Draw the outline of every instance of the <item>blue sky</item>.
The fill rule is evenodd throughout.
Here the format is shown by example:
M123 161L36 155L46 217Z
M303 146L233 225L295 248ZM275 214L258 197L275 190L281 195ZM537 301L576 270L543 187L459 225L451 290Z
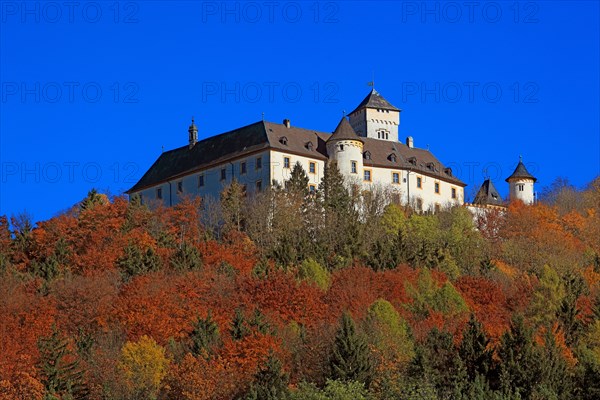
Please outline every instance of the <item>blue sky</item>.
M561 175L581 187L600 173L599 80L599 5L598 1L476 2L279 1L249 2L195 1L128 1L26 2L1 0L0 5L0 186L0 215L27 211L37 220L47 219L82 199L92 187L118 195L133 185L164 150L185 145L191 116L195 116L201 138L259 121L263 112L267 120L277 122L289 117L293 125L332 132L344 110L351 111L369 91L367 84L374 75L376 89L401 110L400 137L413 136L417 147L427 147L467 183L467 195L489 174L503 196L508 191L503 179L511 173L520 155L539 180L538 191Z

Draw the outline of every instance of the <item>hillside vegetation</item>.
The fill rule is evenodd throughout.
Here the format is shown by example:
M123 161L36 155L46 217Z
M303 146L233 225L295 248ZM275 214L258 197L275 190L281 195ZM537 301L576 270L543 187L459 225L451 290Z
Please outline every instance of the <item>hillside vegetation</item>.
M360 193L346 190L335 164L330 164L316 194L308 194L306 172L295 166L291 179L282 186L247 198L243 187L235 182L225 188L218 202L187 199L170 208L91 192L79 205L49 220L33 224L26 215L0 218L0 400L75 399L315 399L600 399L600 178L580 191L559 180L544 193L538 205L511 204L505 213L493 212L475 221L463 207L450 208L434 215L413 213L411 209L391 204L385 192Z

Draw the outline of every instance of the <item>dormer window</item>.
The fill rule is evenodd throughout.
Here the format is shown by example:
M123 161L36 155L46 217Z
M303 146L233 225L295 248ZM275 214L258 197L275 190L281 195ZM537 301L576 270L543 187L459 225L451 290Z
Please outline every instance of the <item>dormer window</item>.
M305 146L309 151L312 151L314 146L313 147L313 143L309 141L309 142L306 143Z
M408 159L409 163L413 165L416 165L417 163L416 157L412 157Z
M388 157L388 158L391 162L396 163L397 161L397 157L395 153L391 153Z
M283 136L279 138L279 142L282 144L287 146L288 142L288 141L287 137Z
M447 175L452 176L452 169L448 167L444 169L444 171Z
M366 151L365 153L364 151L364 158L367 160L371 160L371 155L370 151Z
M435 167L433 162L429 162L428 164L427 162L427 168L432 171L434 171L434 167Z

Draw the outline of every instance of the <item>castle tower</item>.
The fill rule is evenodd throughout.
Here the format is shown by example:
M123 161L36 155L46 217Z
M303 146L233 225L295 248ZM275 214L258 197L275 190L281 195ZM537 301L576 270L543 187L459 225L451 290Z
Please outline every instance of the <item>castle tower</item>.
M398 142L398 132L400 120L400 114L401 110L395 107L385 99L373 88L372 90L358 106L349 114L350 120L350 124L354 130L359 136Z
M194 118L192 116L192 122L188 129L189 139L189 147L190 149L194 147L198 140L198 129L194 122Z
M327 151L330 160L337 161L339 172L349 181L362 179L363 167L363 148L364 142L356 133L350 125L346 117L343 117L333 133L326 142Z
M522 161L522 157L520 157L519 163L511 176L509 176L506 180L509 184L509 200L512 201L519 200L526 204L534 204L534 184L538 179L529 173Z

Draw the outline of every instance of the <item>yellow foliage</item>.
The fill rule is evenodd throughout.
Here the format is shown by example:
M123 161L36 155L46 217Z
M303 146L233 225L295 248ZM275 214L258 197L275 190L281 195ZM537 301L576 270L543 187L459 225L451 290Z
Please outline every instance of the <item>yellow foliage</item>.
M169 361L165 355L165 349L159 345L151 338L144 335L136 342L127 342L123 347L121 351L121 357L118 367L123 374L127 388L138 397L152 399L156 398L162 382L168 371Z

